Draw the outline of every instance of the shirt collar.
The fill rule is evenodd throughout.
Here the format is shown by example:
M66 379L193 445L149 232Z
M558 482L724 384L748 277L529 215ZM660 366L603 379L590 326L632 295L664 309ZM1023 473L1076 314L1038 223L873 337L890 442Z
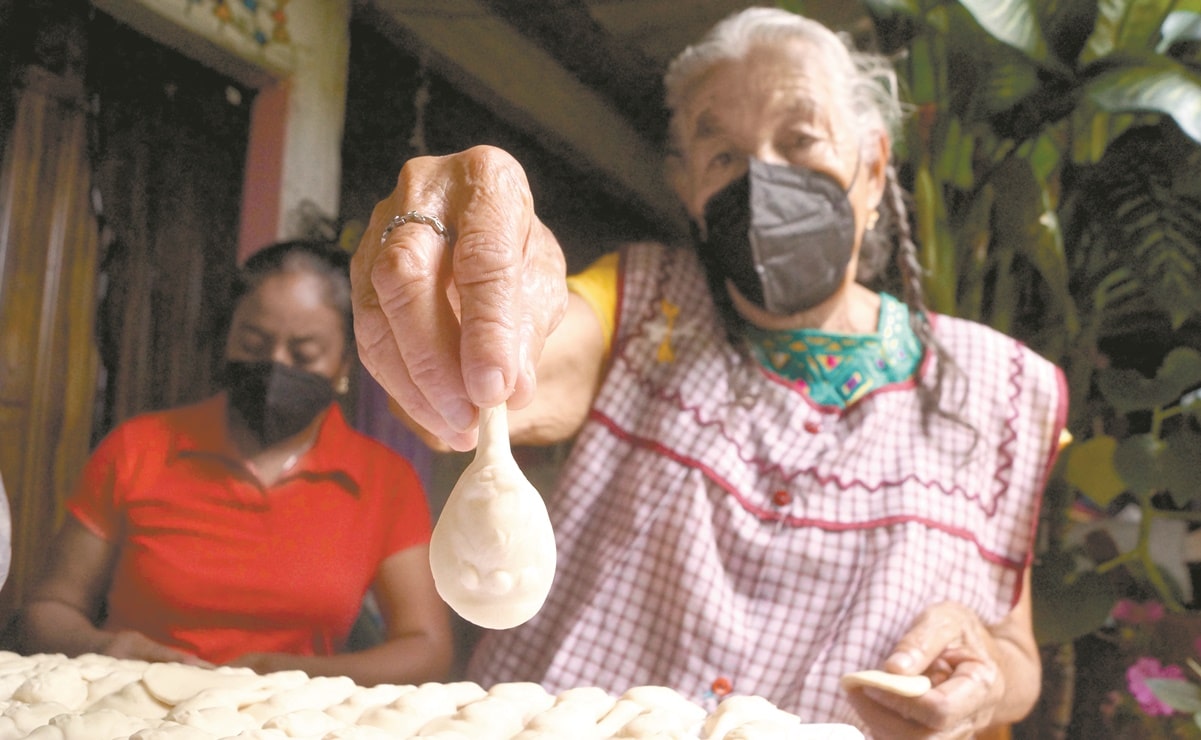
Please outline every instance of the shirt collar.
M347 463L354 456L348 451L356 444L355 433L347 423L339 405L334 403L328 408L312 446L301 454L295 465L286 472L281 480L299 476L326 477L337 482L350 493L357 494L360 488ZM227 395L223 392L197 403L177 410L180 415L175 441L170 453L172 458L191 456L212 456L235 462L241 462L241 456L230 443L226 431Z

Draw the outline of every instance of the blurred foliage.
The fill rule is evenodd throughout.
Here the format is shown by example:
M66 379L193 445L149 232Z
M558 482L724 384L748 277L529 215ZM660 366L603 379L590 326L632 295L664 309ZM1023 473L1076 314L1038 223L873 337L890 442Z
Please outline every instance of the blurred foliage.
M1047 619L1070 619L1070 624L1039 624L1049 639L1062 640L1097 629L1119 595L1094 576L1119 566L1131 566L1169 609L1182 610L1178 589L1151 560L1145 540L1114 562L1091 563L1065 544L1071 511L1083 500L1102 517L1131 502L1142 508L1144 535L1149 538L1156 516L1201 518L1201 441L1196 403L1181 402L1201 382L1201 305L1201 0L865 0L882 51L894 58L906 101L914 108L898 152L914 200L913 217L925 268L927 298L935 311L976 319L1021 339L1065 369L1071 397L1069 428L1076 440L1062 455L1046 506L1038 582ZM1066 598L1073 608L1054 608Z

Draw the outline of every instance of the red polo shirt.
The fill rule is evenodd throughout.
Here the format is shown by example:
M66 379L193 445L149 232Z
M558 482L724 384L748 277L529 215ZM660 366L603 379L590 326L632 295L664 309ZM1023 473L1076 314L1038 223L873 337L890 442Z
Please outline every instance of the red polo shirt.
M68 510L90 530L120 550L108 596L107 629L134 629L157 641L220 664L252 651L329 655L342 647L382 561L390 555L429 541L432 522L420 480L406 459L349 427L336 404L330 407L314 445L273 485L264 489L229 448L225 436L225 395L219 395L198 404L139 416L122 424L106 437L91 456Z

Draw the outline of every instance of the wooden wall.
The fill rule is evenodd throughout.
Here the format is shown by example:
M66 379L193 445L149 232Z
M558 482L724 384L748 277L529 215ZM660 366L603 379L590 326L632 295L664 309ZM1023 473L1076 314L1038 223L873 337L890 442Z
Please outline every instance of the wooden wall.
M57 504L66 494L88 449L98 359L91 332L96 280L97 234L89 207L90 182L87 163L86 100L79 62L83 44L77 16L44 13L45 26L27 39L44 63L22 66L15 74L14 114L0 169L0 469L11 504L14 531L12 571L0 596L0 619L6 620L42 563L48 541L56 523Z
M15 53L12 120L0 172L0 471L13 509L13 569L0 597L0 622L8 620L38 573L68 497L93 444L117 423L139 412L193 401L210 394L230 278L236 269L238 216L252 92L91 10L85 2L41 0L17 4L18 25L26 29L29 43Z

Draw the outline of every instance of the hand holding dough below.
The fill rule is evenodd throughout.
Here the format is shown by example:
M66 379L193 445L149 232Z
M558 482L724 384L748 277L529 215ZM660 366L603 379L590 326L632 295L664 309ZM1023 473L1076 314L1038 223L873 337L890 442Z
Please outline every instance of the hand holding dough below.
M430 563L438 594L462 617L483 628L506 629L522 624L536 614L546 599L554 574L557 557L553 532L544 502L513 460L509 444L506 410L504 405L480 411L479 441L474 459L463 473L448 498L431 536Z
M841 679L842 687L847 688L870 687L881 689L905 697L914 697L921 696L932 688L931 680L926 675L908 675L896 674L878 670L865 670L844 675Z

